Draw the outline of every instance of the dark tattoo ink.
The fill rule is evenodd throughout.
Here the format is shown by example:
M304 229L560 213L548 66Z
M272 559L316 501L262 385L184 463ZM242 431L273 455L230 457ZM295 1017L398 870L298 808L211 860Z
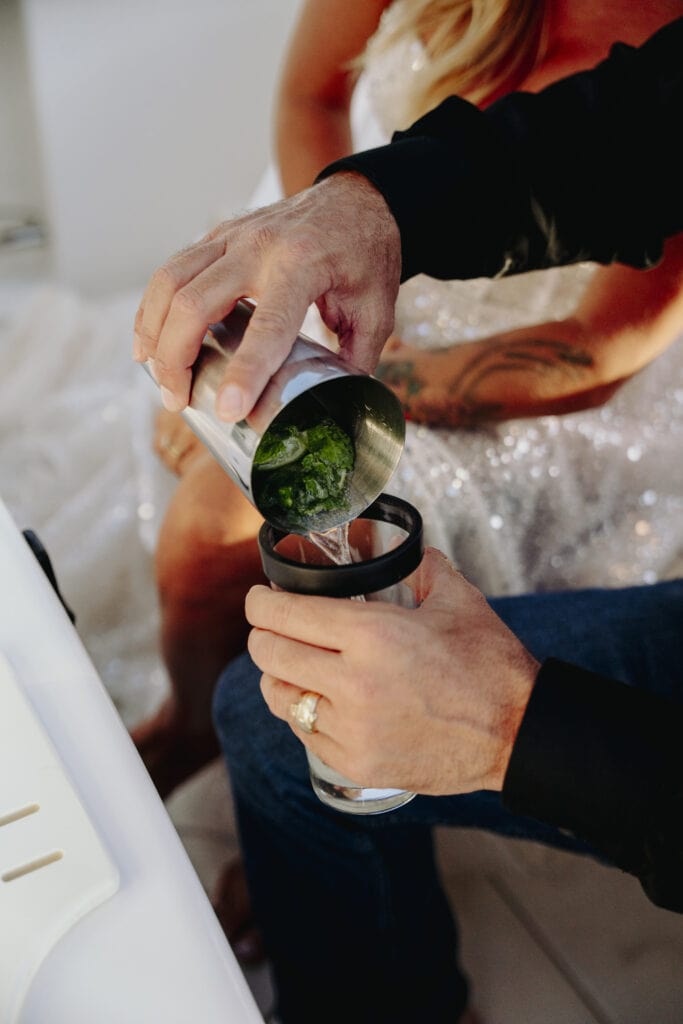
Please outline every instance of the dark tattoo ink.
M554 373L580 383L594 366L594 361L590 353L563 342L549 339L529 339L525 342L516 339L492 344L474 357L448 384L448 392L458 405L461 425L473 425L496 418L503 418L506 413L505 403L494 403L480 398L479 394L482 384L498 374L514 372L534 372L539 376L549 377Z
M375 372L377 377L390 387L405 389L406 395L410 397L417 395L423 390L425 383L416 373L414 362L407 360L399 362L379 364Z

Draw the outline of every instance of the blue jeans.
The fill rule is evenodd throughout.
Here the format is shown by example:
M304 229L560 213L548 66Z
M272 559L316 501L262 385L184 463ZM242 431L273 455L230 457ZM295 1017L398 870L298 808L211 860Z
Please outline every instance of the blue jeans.
M457 929L436 869L431 829L436 825L482 828L509 836L534 839L556 847L591 854L589 847L535 820L512 815L503 808L499 793L479 792L453 797L418 797L401 809L377 816L350 816L327 808L312 794L304 749L287 724L270 715L259 691L259 673L246 654L231 664L220 678L214 702L215 723L230 773L255 918L260 924L272 963L281 1020L288 1024L455 1024L467 1001L467 982L459 967ZM683 580L646 587L541 594L492 600L492 607L540 661L552 655L615 678L665 694L683 696L680 637L683 620Z

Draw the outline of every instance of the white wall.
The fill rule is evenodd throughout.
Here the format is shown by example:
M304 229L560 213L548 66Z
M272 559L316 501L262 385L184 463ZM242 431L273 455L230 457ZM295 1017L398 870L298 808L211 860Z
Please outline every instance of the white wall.
M18 208L39 209L43 202L40 161L29 73L27 65L18 0L0 0L0 214Z
M142 285L159 262L214 224L218 215L243 209L269 159L272 99L282 55L300 0L21 0L56 268L59 280L93 294Z

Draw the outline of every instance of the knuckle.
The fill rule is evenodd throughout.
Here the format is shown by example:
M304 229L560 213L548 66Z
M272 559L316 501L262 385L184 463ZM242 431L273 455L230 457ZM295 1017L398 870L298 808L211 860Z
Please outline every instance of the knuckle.
M273 646L273 657L277 659L277 663L280 668L280 675L284 678L296 678L297 671L300 667L300 660L296 650L289 641L279 637L274 639Z
M249 634L247 641L247 646L249 653L256 664L261 667L267 652L267 635L263 630L257 629L252 629Z
M319 246L314 241L310 235L301 232L297 232L292 234L288 237L283 245L280 255L280 260L286 263L290 262L295 265L309 265L319 252Z
M372 734L374 730L375 713L373 709L373 695L376 688L372 680L372 672L357 670L348 674L345 679L344 696L344 710L350 729L354 744L357 744L359 749L365 749L368 741L372 745Z
M191 375L188 370L175 368L164 366L157 360L155 362L157 384L165 388L173 394L179 400L183 397L186 401L189 394ZM183 408L181 404L179 408Z
M136 326L136 330L143 348L147 351L153 351L158 341L158 333L152 330L141 321Z
M275 604L273 618L273 627L274 631L282 635L288 634L293 611L293 601L289 595L284 595L282 600L280 600Z
M277 703L277 696L274 678L267 673L262 673L259 683L259 686L265 702L272 714L278 714Z
M268 255L272 247L277 236L275 230L268 224L258 222L252 227L249 241L251 246L261 255Z
M275 336L279 337L287 334L291 327L286 314L283 309L274 306L270 306L265 308L259 308L252 320L251 331L252 337L260 335L265 336Z
M178 373L177 367L172 367L163 357L160 353L155 354L154 366L155 374L158 383L161 382L168 383L173 375Z
M394 649L402 646L405 636L405 629L403 623L399 621L397 617L391 614L392 609L387 605L387 614L378 614L369 625L372 632L372 642L377 650Z
M216 240L222 236L225 232L226 226L226 222L222 222L216 226L204 235L201 240L202 243L211 242Z
M188 284L175 294L172 304L173 311L184 318L197 319L203 319L205 307L204 297L196 287Z
M178 271L172 262L168 262L156 269L152 276L151 284L154 289L163 292L175 291L179 286L179 280Z
M232 380L239 380L243 385L251 385L256 380L260 380L260 371L262 371L262 361L258 353L252 350L244 350L241 346L234 357L230 366L230 372Z

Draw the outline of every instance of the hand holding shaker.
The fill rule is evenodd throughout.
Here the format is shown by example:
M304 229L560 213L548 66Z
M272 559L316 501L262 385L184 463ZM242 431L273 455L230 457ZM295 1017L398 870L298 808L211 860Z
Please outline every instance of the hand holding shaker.
M243 299L222 322L210 327L194 365L190 401L182 416L265 519L258 538L264 572L274 586L297 592L367 600L390 600L411 608L414 604L413 591L401 581L419 566L423 553L422 522L418 511L402 500L382 493L399 461L405 438L405 421L400 401L381 381L350 366L325 347L299 334L287 359L270 380L249 416L236 424L220 421L215 412L216 396L228 364L241 341L253 311L253 304ZM330 806L354 814L378 813L402 806L415 795L398 789L371 789L344 778L307 751L312 785L319 799ZM349 524L349 546L341 565L310 540Z
M400 402L386 385L339 359L332 351L299 334L286 361L270 380L249 416L235 425L218 420L215 410L216 395L228 363L241 341L254 308L251 302L241 301L221 323L210 326L194 365L190 402L181 415L265 519L281 529L295 533L324 532L356 518L378 496L394 472L404 445L405 421ZM344 503L315 510L315 504L282 506L268 501L266 462L260 446L266 432L290 430L296 440L296 425L314 424L328 418L350 438L356 455L344 486Z
M349 526L349 546L352 560L346 564L337 564L307 538L279 530L266 523L259 532L259 546L264 570L272 585L291 592L375 601L390 601L405 607L415 607L414 592L402 581L419 566L423 555L423 532L421 515L413 506L399 498L383 494ZM354 814L374 814L398 808L413 798L415 794L398 789L383 789L363 787L341 775L307 749L311 783L319 799L330 807Z

